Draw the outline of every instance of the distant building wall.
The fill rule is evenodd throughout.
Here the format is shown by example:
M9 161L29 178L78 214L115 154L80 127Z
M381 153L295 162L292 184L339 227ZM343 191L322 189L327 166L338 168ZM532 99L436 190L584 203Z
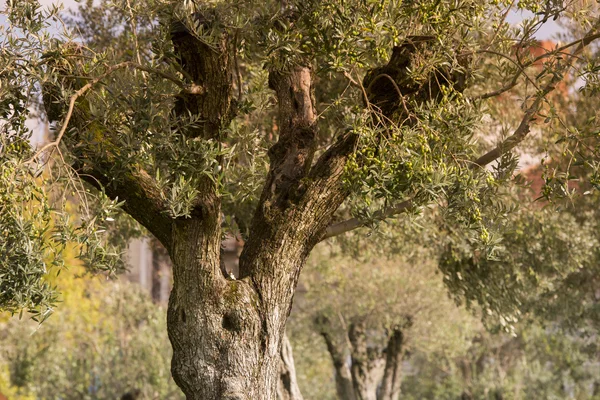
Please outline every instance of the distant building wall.
M171 287L171 272L170 263L164 249L158 248L159 244L154 240L149 238L132 239L128 247L126 257L129 269L125 276L129 281L137 283L145 290L152 295L155 302L163 304L167 303Z

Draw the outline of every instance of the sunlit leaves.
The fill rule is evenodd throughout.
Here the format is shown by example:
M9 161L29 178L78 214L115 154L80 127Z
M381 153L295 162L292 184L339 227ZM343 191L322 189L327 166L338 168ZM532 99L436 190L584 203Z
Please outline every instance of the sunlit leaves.
M593 268L597 255L598 239L594 236L595 227L594 223L579 223L574 217L565 213L559 214L549 210L523 210L517 213L513 213L503 232L502 241L492 254L482 254L464 238L456 237L452 239L441 259L440 267L444 274L444 279L459 303L464 299L469 307L477 303L482 309L482 318L491 326L498 326L508 331L512 330L515 323L521 319L524 312L539 312L546 314L545 308L553 306L554 301L549 299L556 294L559 287L567 284L568 279Z

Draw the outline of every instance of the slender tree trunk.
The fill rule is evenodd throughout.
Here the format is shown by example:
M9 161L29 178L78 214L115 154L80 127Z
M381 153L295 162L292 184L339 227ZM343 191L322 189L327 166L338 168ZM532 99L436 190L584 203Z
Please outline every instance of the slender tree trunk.
M286 334L284 335L280 353L281 357L280 370L280 376L278 388L278 400L303 400L297 381L295 367L292 352L292 347Z
M384 374L380 389L379 390L378 400L397 400L400 398L401 380L401 373L404 338L402 330L399 328L395 328L392 332L385 350L386 360Z
M352 347L352 362L351 371L357 400L377 400L377 389L383 375L385 361L381 355L381 352L374 348L369 347L367 343L366 328L362 322L358 322L351 325L349 331L349 336Z
M333 328L330 321L327 317L322 315L317 319L316 323L319 328L319 332L324 339L329 353L331 357L335 372L336 392L340 400L356 400L352 378L349 365L350 351L347 338L344 331L345 340L341 343L336 342L333 332Z

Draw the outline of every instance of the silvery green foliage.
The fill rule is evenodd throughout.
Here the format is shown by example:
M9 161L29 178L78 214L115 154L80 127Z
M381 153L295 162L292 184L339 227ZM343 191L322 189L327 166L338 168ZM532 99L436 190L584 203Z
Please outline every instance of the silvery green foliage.
M377 211L411 198L415 215L431 204L439 206L442 228L463 230L470 243L490 258L496 257L504 221L514 207L504 199L516 165L514 153L509 153L491 170L473 167L473 160L490 148L481 137L501 141L509 130L493 130L490 126L516 126L523 109L542 94L539 89L557 74L558 57L550 57L539 77L523 77L521 69L532 57L526 54L514 55L516 42L524 48L534 43L533 36L545 20L562 14L583 28L591 21L573 5L564 8L555 2L520 2L517 6L540 13L515 30L503 21L508 2L426 0L411 2L363 0L341 1L195 1L85 2L67 22L64 32L55 10L44 11L35 0L7 3L8 20L0 55L0 112L4 121L2 155L14 171L0 181L8 194L5 206L14 217L1 226L16 238L25 236L37 244L26 248L23 265L35 267L36 282L43 283L46 245L80 243L84 260L96 270L113 272L119 264L115 237L107 234L120 232L116 211L121 200L110 200L85 186L72 169L98 168L111 179L101 184L107 189L130 177L133 168L143 171L154 181L170 218L188 218L207 178L222 201L224 228L245 234L259 199L268 164L268 148L278 140L279 128L267 71L309 64L314 75L319 148L315 150L315 160L342 132L357 132L359 141L344 174L349 197L336 218L359 217L363 223L375 228L381 219ZM173 112L179 92L191 84L173 47L170 35L177 29L187 29L205 45L216 47L226 34L234 48L235 119L214 138L205 140L185 134L204 124L197 116ZM393 48L421 36L430 45L410 55L410 67L401 71L407 84L399 88L406 103L390 115L365 103L365 77L384 79L374 75L393 57ZM50 131L64 133L59 144L40 155L28 148L25 121L39 101L45 86L45 115L55 122ZM513 80L521 85L508 114L486 96ZM90 121L86 126L66 125L65 110L54 110L53 104L66 104L86 83L94 86L78 98L74 113ZM50 299L32 303L33 293L18 301L28 283L5 300L11 310L50 304ZM12 195L29 202L35 197L45 211L33 225L26 223L31 213L20 210ZM435 88L435 96L425 96L415 88ZM51 22L60 33L48 34ZM1 266L11 271L13 263ZM51 293L48 287L37 292ZM444 77L445 82L429 82ZM15 143L20 150L9 150Z
M488 255L480 252L473 242L459 234L450 239L440 262L440 268L444 274L444 280L453 293L458 303L466 302L467 306L472 307L476 304L481 307L483 319L489 326L513 332L516 322L538 315L546 319L568 322L582 328L589 323L596 324L600 321L598 310L593 305L596 294L589 279L597 273L598 247L597 226L595 219L581 220L565 211L559 213L549 209L528 209L513 213L507 221L498 245L493 253Z
M117 230L115 220L119 204L100 193L93 195L77 181L69 169L54 169L53 161L46 158L34 159L36 151L31 145L32 132L25 122L39 116L37 108L40 85L48 77L46 64L52 57L42 53L50 41L49 22L57 17L58 9L42 10L36 2L9 3L8 24L0 27L3 39L0 51L0 286L0 307L12 313L28 310L39 322L50 316L58 294L45 278L48 274L58 274L63 267L62 253L66 246L78 245L79 257L94 271L112 272L123 268L118 241L109 237L108 231Z

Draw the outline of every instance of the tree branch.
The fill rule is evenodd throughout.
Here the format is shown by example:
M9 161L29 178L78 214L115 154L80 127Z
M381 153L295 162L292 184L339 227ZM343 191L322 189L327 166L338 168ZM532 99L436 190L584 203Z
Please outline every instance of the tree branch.
M325 234L321 240L324 240L351 231L360 227L365 226L366 222L357 218L352 218L341 222L330 225L326 230ZM415 206L414 205L413 201L409 199L388 208L375 212L374 217L375 220L383 220L390 217L404 212Z
M586 43L584 46L588 44L592 41L600 37L600 33L593 34L589 34L584 37L547 52L521 65L515 61L499 53L487 50L481 50L475 52L484 52L498 55L507 59L515 64L520 69L513 77L508 84L497 90L473 97L473 100L481 100L497 96L510 90L516 86L520 76L525 74L525 69L544 59L557 54L563 54L563 52L573 46L583 44L581 43ZM575 52L567 55L572 56L576 56Z
M524 115L519 125L512 135L507 138L495 148L491 150L474 161L471 167L482 167L487 165L515 147L523 141L530 131L530 125L541 106L543 101L549 93L555 90L557 84L561 82L569 69L578 55L584 50L587 45L597 38L600 38L600 33L594 34L590 33L578 41L579 45L570 55L570 59L564 66L554 73L552 79L538 92L534 101L526 110ZM600 20L598 20L593 30L597 29L598 25L600 24ZM574 42L568 45L571 45L578 42Z
M118 180L114 179L112 173L114 162L114 149L119 147L111 143L101 145L97 143L81 142L78 146L76 152L72 152L75 157L73 168L78 174L80 178L100 190L104 190L110 198L124 200L123 209L159 239L166 247L170 246L171 220L164 212L165 208L160 190L151 176L139 166L128 166L122 178ZM30 161L34 161L47 150L57 148L67 131L67 127L73 122L79 128L102 131L102 127L89 116L89 110L78 100L104 79L117 70L132 67L138 67L135 63L125 62L111 66L102 74L81 87L71 96L61 129L58 133L55 140L42 147ZM63 107L52 94L56 88L46 85L44 89L44 104L49 116L58 116L62 114ZM74 85L75 81L66 80L66 86ZM93 165L89 161L90 157L94 159ZM108 143L111 139L104 136ZM68 71L62 71L66 77Z
M600 33L593 33L600 25L600 18L589 33L583 38L575 42L570 43L556 50L562 50L561 51L578 43L578 47L569 55L569 60L560 70L555 72L552 78L538 93L535 100L527 109L519 125L512 135L507 138L495 148L486 153L470 163L469 168L473 169L479 167L484 167L515 147L521 143L526 137L530 130L530 126L547 95L555 89L557 84L561 82L576 58L592 41L600 37ZM367 222L356 218L351 219L330 225L326 230L321 240L324 240L356 229L365 226ZM408 199L385 209L379 211L374 214L374 219L381 220L397 215L406 211L415 206L413 199Z
M81 165L74 167L80 178L99 190L104 190L111 199L121 199L126 201L121 208L125 211L155 236L167 249L171 249L171 227L173 220L165 214L166 208L160 190L157 186L155 180L144 170L137 168L133 168L127 173L122 175L118 181L110 179L108 174L97 165L93 166Z
M269 87L275 91L278 103L278 119L279 141L269 149L270 168L261 201L267 201L283 209L287 206L285 202L294 196L294 192L300 180L307 174L310 167L315 149L317 132L316 121L317 114L313 102L311 69L306 66L299 66L288 72L283 72L272 70L269 74Z

